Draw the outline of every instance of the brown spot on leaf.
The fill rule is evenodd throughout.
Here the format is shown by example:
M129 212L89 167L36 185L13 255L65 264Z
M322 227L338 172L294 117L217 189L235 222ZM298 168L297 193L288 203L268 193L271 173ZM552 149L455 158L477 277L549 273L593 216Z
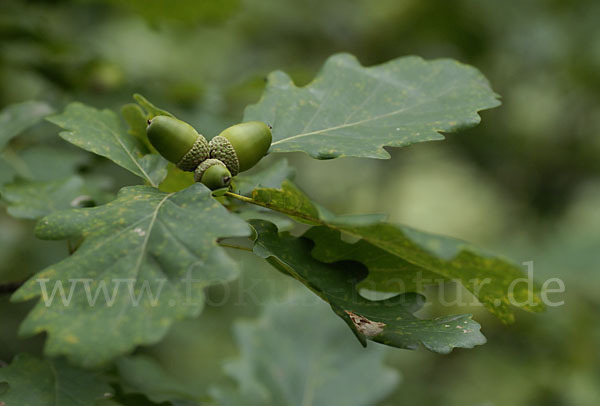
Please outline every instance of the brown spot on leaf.
M383 328L387 325L385 323L373 321L363 316L359 315L345 309L345 313L348 314L351 320L359 332L366 336L370 338L378 335L383 332Z

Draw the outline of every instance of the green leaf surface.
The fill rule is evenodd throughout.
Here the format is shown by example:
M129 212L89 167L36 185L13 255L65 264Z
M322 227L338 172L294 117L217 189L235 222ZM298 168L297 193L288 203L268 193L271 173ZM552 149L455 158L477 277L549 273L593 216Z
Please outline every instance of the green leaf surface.
M456 262L455 267L440 264L424 265L433 258L409 261L404 259L416 257L424 248L430 252L423 254L429 257L436 256L442 261L446 260L459 259L462 251L472 251L477 249L464 242L447 237L424 233L408 227L399 225L379 224L369 230L365 227L358 231L363 239L355 243L347 243L342 240L340 231L325 227L318 227L311 230L304 236L315 241L313 256L318 260L329 263L346 260L353 260L363 263L370 271L369 276L362 284L364 288L385 292L394 292L420 290L425 285L452 280L460 280L467 288L472 280L477 281L482 279L482 272L490 272L486 276L496 274L493 280L489 280L491 284L508 285L500 282L504 268L498 263L484 264L484 258L477 259L464 253L463 263ZM522 276L521 271L508 270L505 276L517 278ZM402 241L403 250L385 240L396 237L396 243ZM388 250L381 247L389 245ZM471 286L473 291L477 286ZM480 273L475 269L479 267ZM422 263L420 267L417 263Z
M159 115L174 117L171 113L156 106L140 94L134 94L133 97L138 104L127 104L122 107L121 112L129 127L129 133L140 141L150 151L154 154L159 154L148 139L146 131L149 120ZM193 173L183 171L177 168L175 164L167 161L167 171L166 175L161 181L159 188L162 191L168 193L178 192L192 185L194 181Z
M305 87L296 87L288 75L280 71L269 74L267 87L259 103L248 107L245 112L244 120L259 120L273 125L273 141L270 152L285 152L302 151L317 159L328 159L349 156L385 159L390 157L383 147L403 147L419 142L445 139L441 133L448 133L476 125L480 122L478 111L498 106L500 102L484 76L475 68L447 59L427 61L415 56L402 57L376 66L362 67L353 55L338 54L329 58L315 80Z
M295 169L289 165L287 159L281 159L265 167L261 170L248 174L239 175L233 178L233 182L232 189L238 193L244 195L251 195L253 190L259 187L274 188L279 188L284 180L293 180L295 177Z
M161 339L175 320L197 316L202 308L204 286L230 281L238 275L237 266L215 242L219 237L242 237L251 234L247 223L230 213L212 197L210 191L199 183L185 190L171 195L147 186L123 187L115 201L100 207L57 212L41 220L36 229L36 235L43 239L84 239L74 254L40 272L13 295L12 300L19 301L41 298L21 326L20 334L29 335L47 331L46 353L51 356L66 354L76 364L95 367L132 350L136 345L151 344Z
M279 230L284 231L289 231L293 229L296 224L289 218L272 211L268 210L255 209L251 207L243 207L239 209L234 212L241 218L247 221L252 220L265 220L270 222L276 225Z
M531 305L525 304L520 309L536 312L544 309L539 293L539 286L533 286L533 293L525 282L517 284L511 289L513 281L525 277L523 269L501 258L494 257L465 242L447 237L426 233L404 226L386 223L378 223L372 225L359 227L342 225L335 230L326 227L313 230L306 237L314 238L317 243L313 255L324 262L333 262L345 259L352 259L360 261L374 271L370 278L363 282L363 287L375 288L374 290L399 292L419 286L442 281L458 281L468 290L491 312L506 322L514 322L512 299L519 303L526 303L530 295L532 300ZM357 246L353 244L343 244L340 240L340 230L363 239ZM395 260L399 261L396 266L384 268Z
M167 175L160 185L160 190L164 192L170 193L179 191L184 189L194 184L194 175L192 172L188 172L180 170L175 164L169 162L167 168Z
M107 158L145 180L152 186L157 187L167 174L166 167L167 161L155 154L151 154L139 139L128 133L118 115L109 110L98 110L80 103L75 102L68 105L62 114L49 117L49 121L66 130L59 134L62 138L81 148Z
M136 102L146 111L146 118L147 120L159 115L163 115L167 116L174 117L171 113L163 109L159 108L153 104L143 96L140 94L134 94L133 97Z
M516 283L511 287L514 281L525 276L521 268L505 260L491 255L463 241L419 231L405 226L387 223L376 217L360 215L354 216L336 216L313 204L308 197L287 180L280 189L259 188L254 191L251 201L309 223L325 226L314 230L306 236L315 239L317 245L313 254L325 263L348 259L359 261L373 270L373 274L363 284L383 291L399 292L406 291L406 287L414 287L414 276L422 271L422 282L426 278L457 280L473 293L486 308L506 323L514 320L513 303L531 302L518 307L528 311L542 311L544 307L538 294L540 289L535 284L532 289L525 283ZM355 244L345 244L340 241L340 231L362 240Z
M149 141L146 134L147 122L147 116L143 109L137 104L130 103L121 107L121 114L129 127L128 133L139 140L148 150L154 153L158 152L153 147Z
M472 348L485 343L485 338L480 332L480 325L471 319L471 315L456 315L440 317L432 320L420 319L413 315L426 303L424 297L416 293L404 293L387 300L371 301L359 295L356 284L366 277L367 271L361 264L354 262L347 262L335 264L325 264L314 259L311 254L313 244L309 239L293 237L287 233L279 234L274 224L263 221L251 221L258 235L254 249L254 253L264 258L276 268L300 281L329 304L335 313L345 321L363 345L369 340L400 348L415 349L421 344L431 351L444 354L448 353L454 348Z
M75 148L61 148L42 144L38 144L22 150L15 150L11 148L5 149L0 157L0 186L13 180L18 177L21 180L27 180L39 182L63 180L68 177L74 175L80 167L89 161L89 155L83 151Z
M239 384L236 389L225 387L212 388L211 393L220 405L262 405L266 406L293 405L333 405L356 406L376 404L392 391L400 379L397 372L384 365L385 347L361 348L322 302L311 296L295 292L282 299L267 304L260 318L250 321L238 321L234 326L234 332L242 357L225 365L225 372Z
M44 117L52 113L53 109L44 102L32 101L26 101L26 102L10 105L4 108L0 113L0 150L2 150L9 140L40 121Z
M141 355L120 358L116 363L117 369L119 376L119 384L127 394L143 394L151 401L157 403L168 402L177 404L185 402L189 402L189 404L195 404L198 394L193 393L190 389L166 373L156 360L148 356Z
M76 368L61 359L51 359L39 360L27 354L22 354L15 357L11 365L0 369L0 382L6 382L10 388L5 392L0 394L0 404L8 406L71 406L94 405L96 401L112 396L113 390L98 373L91 372Z
M310 198L299 190L293 183L289 182L283 182L281 188L257 188L253 190L250 202L254 201L264 205L264 207L279 211L291 217L300 222L312 225L317 225L321 224L321 218L326 216L325 210L320 206L312 202Z
M342 240L340 231L326 227L314 227L303 236L310 239L316 244L311 253L317 260L328 263L343 261L357 261L368 267L369 273L366 278L359 283L358 287L375 291L396 293L409 292L421 292L424 287L446 279L438 274L420 266L414 264L398 256L392 254L362 239L354 243L348 243Z
M11 181L14 177L16 173L11 164L4 159L0 155L0 185L2 185L6 183Z
M109 196L93 185L87 185L83 178L76 176L72 176L65 179L55 181L43 182L19 181L4 186L1 190L2 197L8 204L8 212L12 217L27 219L38 219L54 212L71 208L86 207L91 204L98 205L106 202Z
M20 177L35 181L46 181L63 179L76 173L80 167L89 163L90 159L89 154L77 148L73 148L67 144L61 143L61 146L50 146L42 144L36 145L18 152L18 155L13 162L13 166L18 173ZM63 149L62 145L68 147Z

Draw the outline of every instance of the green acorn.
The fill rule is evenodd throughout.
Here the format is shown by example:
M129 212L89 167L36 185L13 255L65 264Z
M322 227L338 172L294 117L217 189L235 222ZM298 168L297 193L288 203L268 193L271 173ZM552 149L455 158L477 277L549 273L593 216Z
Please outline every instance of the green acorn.
M272 140L271 128L263 122L255 121L250 121L231 126L212 139L209 144L210 148L210 157L217 159L225 164L233 176L252 167L265 156L271 144Z
M165 116L156 116L148 121L147 135L150 142L162 156L171 162L175 163L179 169L190 172L194 171L200 163L209 158L209 145L205 138L196 131L193 127L186 123L173 117Z
M224 163L217 159L207 159L200 164L196 169L194 173L194 179L196 182L200 182L212 190L221 189L230 185L232 176Z

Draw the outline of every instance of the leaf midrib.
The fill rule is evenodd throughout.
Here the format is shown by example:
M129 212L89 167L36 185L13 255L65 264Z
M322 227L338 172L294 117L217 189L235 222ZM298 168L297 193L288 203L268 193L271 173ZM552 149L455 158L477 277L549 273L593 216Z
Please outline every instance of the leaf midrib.
M99 121L102 127L106 128L106 129L115 139L121 147L126 153L134 164L140 171L144 178L154 187L158 187L158 185L151 179L149 175L139 163L132 154L120 138L118 133L117 133L103 122Z
M102 241L98 244L85 251L84 256L93 253L113 240L146 220L152 216L152 219L146 230L146 234L138 260L134 269L136 276L139 272L139 267L141 266L140 259L144 256L148 240L158 213L161 207L174 193L172 193L165 196L158 204L152 214L148 214L137 220L110 237ZM102 272L97 275L98 278L104 275L111 267L106 267ZM84 291L79 290L74 294L74 298L78 298Z
M354 122L341 124L341 125L321 129L309 132L305 132L286 138L273 142L272 146L300 138L312 135L320 134L344 128L356 126L373 121L396 115L420 106L433 100L438 99L443 96L456 89L458 86L452 86L430 98L426 99L413 105L407 106L397 110ZM317 110L317 113L319 111L323 103L322 102ZM312 122L316 113L315 113L311 119Z

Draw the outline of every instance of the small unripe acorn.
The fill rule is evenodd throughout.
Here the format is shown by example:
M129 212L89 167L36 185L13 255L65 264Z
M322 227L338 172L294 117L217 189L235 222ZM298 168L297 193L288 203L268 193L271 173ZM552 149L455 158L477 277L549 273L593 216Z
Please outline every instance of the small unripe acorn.
M205 138L201 135L190 125L182 121L172 117L159 115L148 121L147 135L150 142L162 156L171 162L175 163L179 169L186 171L193 172L200 163L209 157L209 145Z
M200 164L196 169L194 175L195 182L200 182L212 190L219 189L230 186L232 175L223 162L216 159L207 159Z
M272 140L271 128L263 122L255 121L250 121L231 126L223 131L217 136L210 141L210 156L223 162L234 176L253 167L261 159L265 156L271 144Z

